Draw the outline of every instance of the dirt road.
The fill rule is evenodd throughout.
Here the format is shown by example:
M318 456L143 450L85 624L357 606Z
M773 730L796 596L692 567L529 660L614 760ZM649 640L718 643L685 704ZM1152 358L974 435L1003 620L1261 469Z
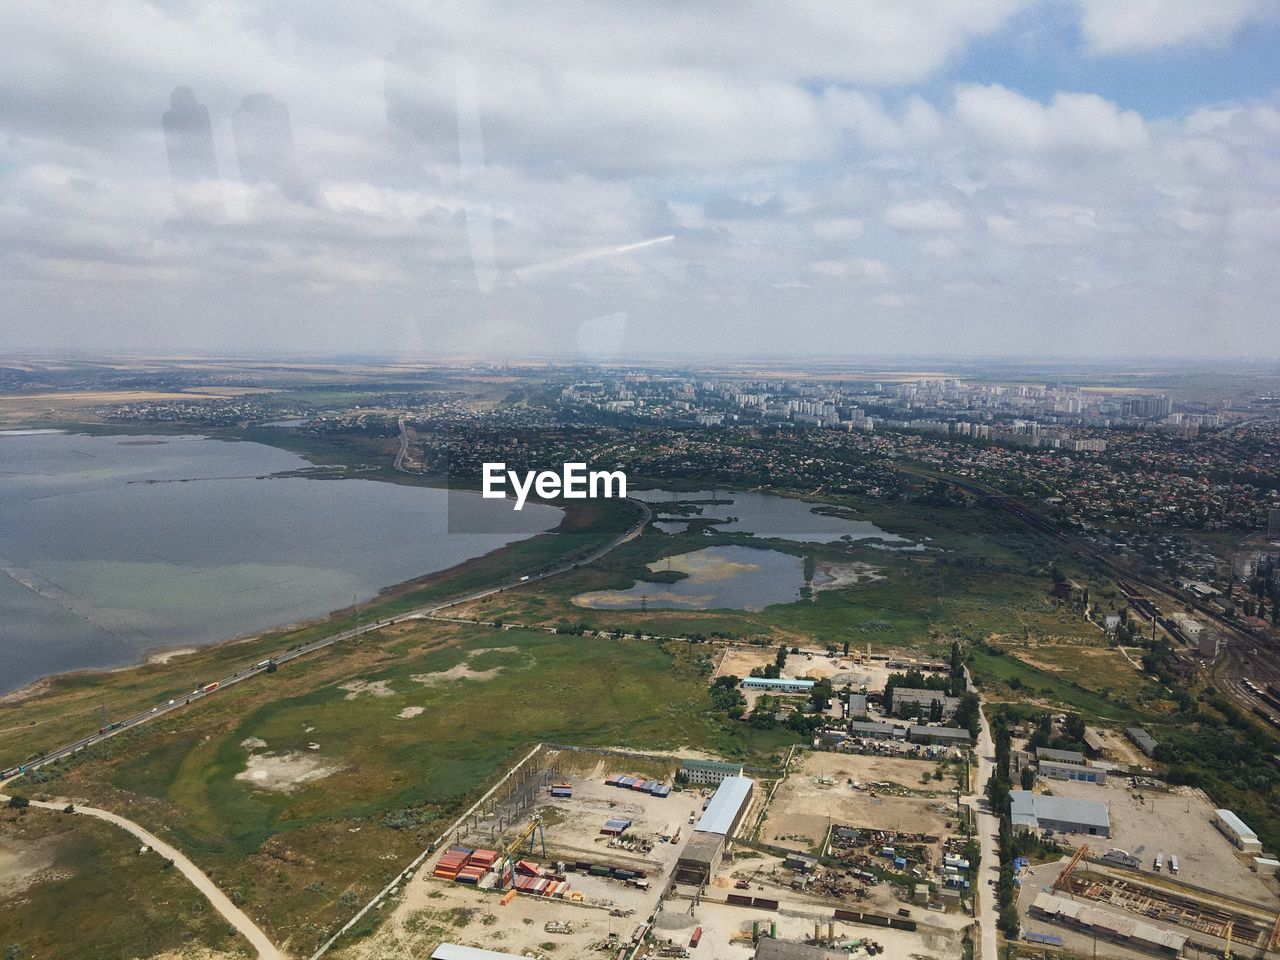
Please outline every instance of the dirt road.
M274 946L264 932L217 887L212 880L179 851L134 822L105 810L77 805L73 808L75 814L89 816L106 821L130 833L161 856L172 861L174 865L210 903L248 942L257 952L260 960L286 960L286 955ZM57 811L63 811L69 802L65 800L44 802L32 800L31 806ZM0 802L7 802L8 798L0 794Z

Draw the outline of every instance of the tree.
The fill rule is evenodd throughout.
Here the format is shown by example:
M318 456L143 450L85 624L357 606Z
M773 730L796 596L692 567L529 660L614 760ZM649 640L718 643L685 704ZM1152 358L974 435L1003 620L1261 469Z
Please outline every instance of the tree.
M22 796L14 795L9 798L8 805L9 807L15 809L25 809L30 806L30 802L28 798Z
M1033 789L1035 782L1035 773L1031 767L1027 766L1021 772L1020 779L1022 790L1029 791Z

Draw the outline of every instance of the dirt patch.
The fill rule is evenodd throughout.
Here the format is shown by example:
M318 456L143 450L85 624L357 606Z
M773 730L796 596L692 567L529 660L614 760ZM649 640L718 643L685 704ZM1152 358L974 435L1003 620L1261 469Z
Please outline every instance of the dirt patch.
M394 691L390 687L389 682L384 680L375 681L353 680L339 686L339 690L347 691L346 700L353 700L364 693L376 697L390 697L394 695Z
M240 746L250 751L265 749L267 745L266 741L260 738L251 736L241 741Z
M817 564L812 584L812 592L816 593L855 585L866 582L873 582L887 579L878 569L870 564L858 561L844 562L828 561Z
M235 776L237 780L245 781L258 789L281 793L290 793L301 785L328 777L339 770L339 766L326 764L323 759L298 752L288 752L277 754L270 753L252 754L248 759L245 770Z
M505 653L516 652L520 648L512 647L489 648L471 653L465 661L447 670L428 674L415 674L411 676L412 681L428 686L433 686L452 681L466 679L481 681L488 681L499 675L505 669L501 666L482 670L476 670L470 666L471 661L478 656L493 653Z
M419 716L423 713L425 708L418 706L411 706L405 708L398 713L396 717L403 719L407 719Z
M9 896L20 892L39 882L53 866L57 853L56 842L51 838L34 842L22 843L0 838L0 896Z

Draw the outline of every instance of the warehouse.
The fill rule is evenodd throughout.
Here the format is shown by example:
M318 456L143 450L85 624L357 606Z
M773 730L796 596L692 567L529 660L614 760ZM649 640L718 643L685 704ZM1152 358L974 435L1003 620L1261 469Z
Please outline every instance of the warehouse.
M821 946L792 941L779 940L772 937L760 937L753 960L846 960L848 954L840 951L831 950Z
M873 739L886 740L905 740L907 733L905 728L879 722L869 721L853 721L848 725L851 736Z
M1218 809L1214 811L1213 822L1215 826L1222 833L1240 850L1247 853L1258 853L1262 851L1262 845L1256 834L1235 814L1231 811L1226 809Z
M1131 727L1126 729L1126 733L1130 740L1148 757L1153 757L1159 743L1144 729L1140 727Z
M1102 784L1106 783L1106 770L1100 767L1082 766L1068 762L1061 762L1042 759L1038 763L1038 774L1042 777L1060 780L1070 780L1082 782Z
M679 773L686 783L698 785L719 785L726 777L738 777L742 775L743 765L718 761L695 759L688 759L682 761Z
M492 951L450 943L442 943L431 953L431 960L526 960L521 955L511 954Z
M1185 935L1158 927L1133 917L1118 915L1099 908L1048 893L1043 892L1037 895L1029 911L1031 916L1057 923L1118 944L1148 951L1161 956L1179 957L1188 941Z
M718 866L725 846L725 837L720 834L695 832L691 839L687 842L677 861L673 876L675 882L701 886L710 882L711 877Z
M847 697L847 718L853 720L865 720L868 715L867 695L851 693Z
M959 706L959 698L947 696L943 691L909 688L893 688L892 693L892 712L898 716L917 709L925 714L930 714L934 708L934 703L938 704L941 711L941 719L947 719L954 715Z
M1085 758L1082 752L1059 750L1039 746L1036 750L1037 760L1046 760L1062 764L1070 764L1080 766L1085 765Z
M751 779L744 777L727 777L720 784L695 827L695 832L717 834L731 839L750 805L754 783Z
M813 680L757 677L747 677L742 681L741 688L747 691L766 692L787 695L795 695L810 696L815 683Z
M1010 792L1011 804L1011 820L1014 827L1037 831L1109 837L1110 833L1110 819L1106 804L1100 801L1084 800L1036 794L1021 789Z
M950 746L967 745L973 741L969 730L961 728L936 726L913 725L909 730L909 740L914 743L932 743Z

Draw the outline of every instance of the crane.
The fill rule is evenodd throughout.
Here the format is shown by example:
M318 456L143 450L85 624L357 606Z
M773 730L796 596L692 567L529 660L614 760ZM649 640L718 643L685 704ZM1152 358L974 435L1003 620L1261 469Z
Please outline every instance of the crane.
M1082 844L1073 855L1066 866L1054 882L1052 888L1055 893L1067 886L1074 871L1080 862L1089 853L1089 848L1087 844Z
M541 849L541 856L546 857L545 837L540 816L534 815L528 824L520 831L512 842L508 844L503 853L502 866L498 875L505 880L509 868L510 876L514 879L516 860L525 853L532 854L534 850L535 836Z

